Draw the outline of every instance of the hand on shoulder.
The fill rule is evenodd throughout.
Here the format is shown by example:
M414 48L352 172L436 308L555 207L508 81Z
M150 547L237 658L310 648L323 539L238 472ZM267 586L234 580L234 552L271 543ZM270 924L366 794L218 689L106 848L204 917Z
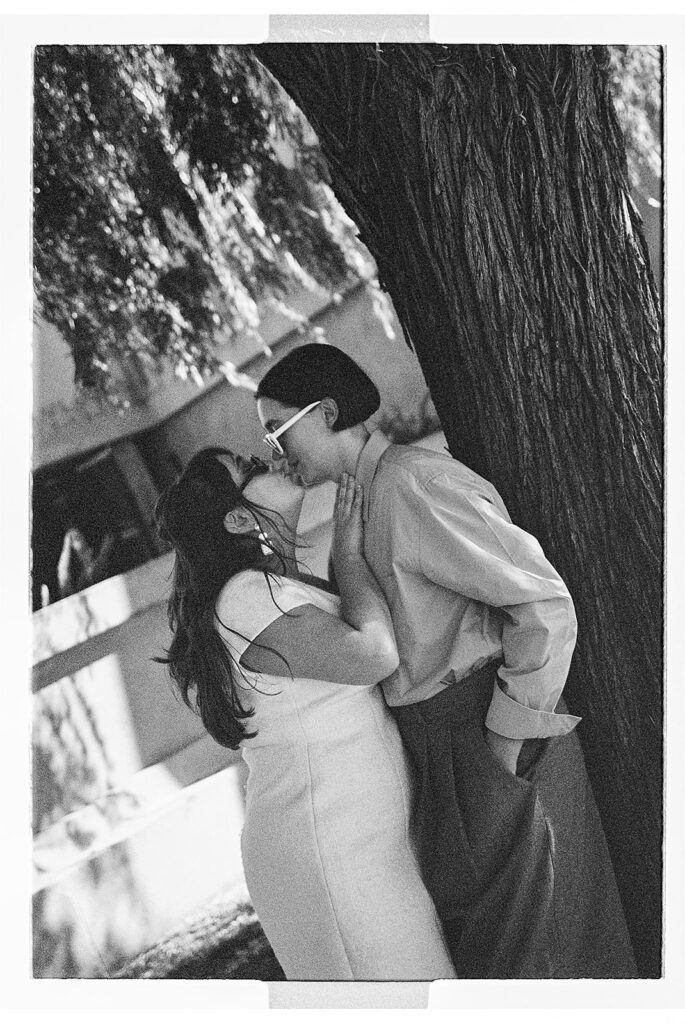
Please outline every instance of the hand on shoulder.
M332 558L335 570L338 574L349 562L363 558L362 489L353 476L344 473L338 484L335 503L333 522Z

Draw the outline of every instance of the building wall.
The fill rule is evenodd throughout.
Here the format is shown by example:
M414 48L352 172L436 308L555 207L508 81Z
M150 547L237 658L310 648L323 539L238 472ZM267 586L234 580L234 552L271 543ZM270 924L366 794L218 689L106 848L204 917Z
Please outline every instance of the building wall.
M371 425L383 415L398 410L416 410L428 392L417 358L405 343L399 323L393 315L392 324L395 337L391 340L386 334L381 320L374 314L372 300L364 287L358 287L347 294L339 305L329 304L313 317L313 323L324 330L326 340L346 352L359 363L374 380L381 394L382 406ZM150 465L162 462L173 454L183 465L200 448L207 445L221 444L244 454L268 455L257 415L254 393L221 380L202 393L193 401L153 429L140 442ZM273 363L306 341L296 332L291 332L274 344L273 356L258 354L241 365L241 371L257 383Z
M247 380L253 390L232 384L221 374L202 389L167 375L149 378L140 402L121 415L94 400L77 396L70 378L74 368L64 340L44 325L38 328L34 373L36 381L33 510L33 604L35 609L69 591L57 569L68 531L75 526L96 554L104 545L109 554L98 565L96 579L121 573L162 551L153 521L157 496L196 451L211 443L267 457L253 393L257 382L273 362L306 339L281 310L266 306L261 320L262 341L246 336L219 348L219 358L230 360L241 379ZM304 290L288 299L319 335L351 353L379 384L383 399L382 416L399 408L416 413L428 392L416 358L404 343L398 321L392 316L392 341L373 307L373 299L365 286L357 286L333 301L328 294ZM79 576L77 562L66 574Z
M169 369L160 372L133 370L115 366L113 372L127 388L130 404L124 411L78 391L73 382L74 366L69 347L58 331L37 316L34 327L33 356L33 454L34 470L83 454L132 435L138 436L152 430L164 430L165 423L182 434L182 421L187 418L189 431L205 429L208 420L217 430L214 391L238 393L231 400L241 417L247 411L253 414L253 403L246 401L251 394L233 386L219 373L201 388L189 380L182 380ZM358 351L372 369L379 356L378 368L383 368L390 355L399 362L390 374L391 391L397 379L408 371L411 379L420 374L417 362L403 343L400 325L393 318L393 328L398 339L393 344L387 340L379 319L373 315L372 303L363 285L343 294L339 303L334 303L330 294L320 289L299 289L288 296L288 304L302 316L325 328L330 341ZM229 342L217 337L217 357L232 364L237 370L260 376L272 360L270 351L289 347L301 340L289 317L271 303L260 304L260 335L247 333ZM244 433L239 426L238 435L242 441ZM209 401L210 410L201 408Z

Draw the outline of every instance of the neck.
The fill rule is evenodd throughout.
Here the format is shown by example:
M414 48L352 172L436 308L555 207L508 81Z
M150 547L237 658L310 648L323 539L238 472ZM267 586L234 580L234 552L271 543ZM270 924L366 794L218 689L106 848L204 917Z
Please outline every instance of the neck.
M285 575L295 577L298 573L298 567L296 550L297 532L297 526L301 509L301 504L294 509L275 518L277 527L279 532L265 523L265 531L268 537L268 543L285 562ZM273 557L275 571L284 572L278 559Z
M355 476L360 455L370 436L368 429L364 425L360 425L345 432L347 436L341 437L340 470L338 478L344 473Z

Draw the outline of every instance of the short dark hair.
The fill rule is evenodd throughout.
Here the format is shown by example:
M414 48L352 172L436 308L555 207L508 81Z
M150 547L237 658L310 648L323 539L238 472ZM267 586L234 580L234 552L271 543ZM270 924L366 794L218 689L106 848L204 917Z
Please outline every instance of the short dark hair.
M269 398L285 405L302 408L311 403L327 397L333 398L338 406L339 416L333 429L339 431L361 424L375 413L380 405L380 396L376 386L356 362L339 348L329 344L313 343L297 347L267 371L258 386L255 398Z

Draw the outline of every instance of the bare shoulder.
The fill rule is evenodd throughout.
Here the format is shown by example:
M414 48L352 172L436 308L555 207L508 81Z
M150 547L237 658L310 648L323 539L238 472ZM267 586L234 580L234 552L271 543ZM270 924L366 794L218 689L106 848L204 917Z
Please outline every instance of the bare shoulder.
M218 607L226 603L235 601L237 597L243 594L247 591L254 592L260 590L264 583L264 574L252 569L246 569L232 576L225 582L218 595L216 605Z

